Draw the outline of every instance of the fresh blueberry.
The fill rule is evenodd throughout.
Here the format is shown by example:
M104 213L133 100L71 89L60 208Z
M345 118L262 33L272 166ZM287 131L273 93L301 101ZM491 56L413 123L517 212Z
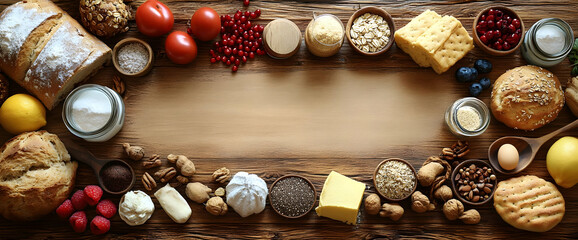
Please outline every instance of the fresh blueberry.
M456 71L455 76L458 82L471 82L476 80L478 76L478 73L476 69L474 68L465 67L461 67Z
M479 82L483 89L486 89L490 88L491 84L491 82L489 78L485 77L483 78L481 78Z
M476 60L474 64L474 67L479 73L484 74L491 72L493 67L492 64L492 63L485 59L478 59L480 60Z
M470 94L475 97L479 95L482 92L483 88L481 84L479 83L473 83L469 88Z

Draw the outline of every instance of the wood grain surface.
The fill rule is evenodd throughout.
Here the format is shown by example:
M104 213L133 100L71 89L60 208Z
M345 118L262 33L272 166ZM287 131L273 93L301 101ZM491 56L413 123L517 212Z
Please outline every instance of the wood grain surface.
M388 53L375 57L365 57L358 54L345 43L337 55L327 58L315 57L307 51L304 42L295 56L281 61L263 55L241 66L237 74L221 64L209 64L210 43L198 41L199 53L194 63L182 66L173 65L164 54L164 37L152 38L138 33L135 22L131 20L129 32L104 41L111 46L125 37L137 37L149 42L155 51L156 57L153 70L146 76L139 78L123 78L127 83L126 120L123 130L109 142L89 143L71 136L61 120L61 105L48 113L48 124L45 129L64 138L72 138L99 157L125 159L120 143L127 142L143 146L148 156L155 154L163 155L163 166L169 166L165 156L170 153L183 154L194 160L197 170L194 180L207 184L214 189L220 185L210 182L212 172L221 167L258 174L269 184L282 175L297 174L307 177L319 193L328 173L333 170L367 184L366 194L375 192L372 182L373 171L382 158L395 157L406 159L418 169L428 156L438 154L457 140L445 125L443 117L448 106L457 99L468 96L468 85L456 82L453 74L459 66L472 66L475 59L486 58L494 64L494 69L488 76L492 81L508 69L526 64L519 51L505 57L492 57L475 48L446 73L438 75L429 68L419 68L410 57L394 45ZM491 202L477 208L483 217L479 225L468 225L447 221L440 209L420 215L410 210L408 201L401 202L407 212L398 222L364 214L356 227L318 216L313 212L300 219L287 219L277 215L269 206L260 214L242 218L233 211L219 217L208 214L200 204L190 203L194 213L186 224L173 223L153 197L156 209L151 219L144 226L130 227L117 216L113 217L111 231L103 236L92 236L89 230L82 234L74 233L68 223L51 214L36 222L16 223L0 218L0 239L54 239L101 238L138 239L220 238L231 239L397 239L406 238L483 239L528 238L565 239L578 237L578 193L576 187L561 190L566 201L566 215L560 224L547 233L530 233L511 227L496 214ZM276 18L287 18L295 22L303 32L313 12L336 14L345 24L354 10L367 6L381 7L390 13L399 29L427 8L457 17L471 34L473 19L479 11L490 6L507 6L517 11L528 28L541 18L560 17L578 30L578 0L505 1L254 1L246 8L237 0L214 1L162 0L173 11L175 18L174 30L185 30L188 21L196 8L209 5L220 14L233 14L237 9L250 10L261 9L263 13L256 23L264 25ZM566 106L557 119L543 128L530 132L513 130L493 119L487 131L480 136L468 139L472 150L466 158L487 159L487 147L497 138L509 135L537 137L552 131L576 119ZM518 175L533 174L553 182L546 169L545 161L546 151L557 137L545 144L532 165ZM119 74L110 63L86 82L112 86L112 77ZM80 163L76 184L77 189L97 182L92 170L86 165ZM570 78L571 64L567 60L549 69L556 74L564 86ZM78 1L56 0L56 4L78 19ZM139 179L145 171L140 164L127 160L134 168ZM4 142L13 136L0 129L0 141ZM0 11L17 1L0 0ZM479 98L488 104L491 91L484 91ZM11 93L24 92L12 81ZM137 0L129 4L135 9L145 1ZM143 185L137 180L134 190L144 190ZM577 129L561 135L578 135ZM120 196L104 196L118 202ZM499 180L509 176L498 175ZM95 216L92 209L87 215Z

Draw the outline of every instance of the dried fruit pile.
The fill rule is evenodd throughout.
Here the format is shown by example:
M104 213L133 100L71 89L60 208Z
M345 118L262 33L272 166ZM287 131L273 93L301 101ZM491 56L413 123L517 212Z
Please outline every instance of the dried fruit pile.
M476 26L476 30L482 43L496 50L508 50L515 47L521 39L522 33L520 20L511 16L507 13L496 9L491 9L486 13L481 16Z
M220 32L221 36L221 40L214 43L213 48L209 51L211 63L221 62L228 66L232 66L232 71L236 72L241 63L246 63L248 59L253 59L257 55L264 55L265 51L263 47L263 42L262 35L264 28L262 25L252 23L251 20L258 18L262 12L258 9L253 12L243 12L239 10L233 15L225 15L221 16L221 28Z

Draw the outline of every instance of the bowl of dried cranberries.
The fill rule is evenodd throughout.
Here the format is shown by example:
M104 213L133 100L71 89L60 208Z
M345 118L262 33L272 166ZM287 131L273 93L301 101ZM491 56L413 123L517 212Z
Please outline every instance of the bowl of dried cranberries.
M474 42L486 52L495 56L503 56L514 52L521 46L524 36L524 25L522 20L516 12L506 7L490 7L481 11L475 19L473 25Z

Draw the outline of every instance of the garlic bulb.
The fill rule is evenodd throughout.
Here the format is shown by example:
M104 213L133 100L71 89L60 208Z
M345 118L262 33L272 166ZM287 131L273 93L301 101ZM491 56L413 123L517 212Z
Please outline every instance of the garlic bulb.
M227 197L227 204L233 208L241 217L246 217L252 214L258 214L264 210L268 193L267 185L264 180L253 174L249 174L246 172L239 172L235 174L226 187Z

